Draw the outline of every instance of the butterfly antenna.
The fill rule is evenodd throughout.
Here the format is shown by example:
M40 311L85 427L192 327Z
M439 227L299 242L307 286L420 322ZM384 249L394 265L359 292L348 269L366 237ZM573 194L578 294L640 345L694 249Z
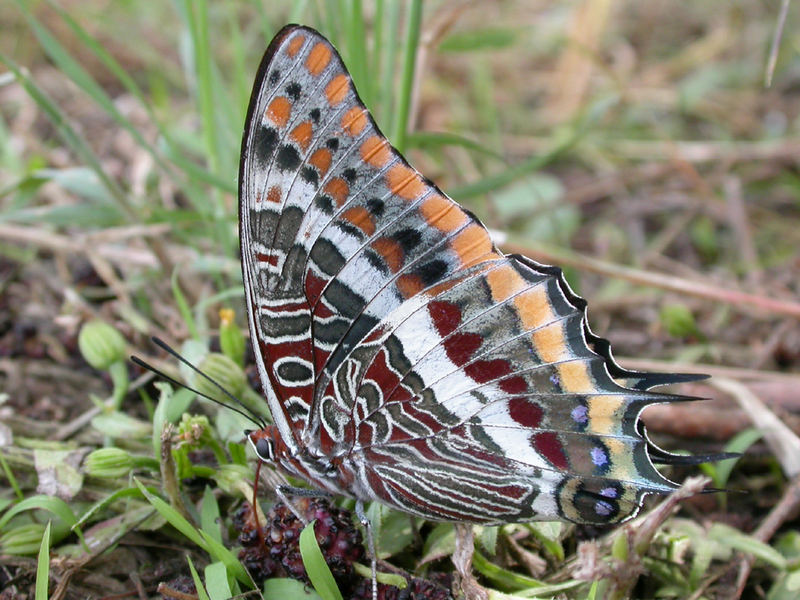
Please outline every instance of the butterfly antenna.
M211 383L234 402L237 406L227 404L175 379L136 356L131 356L131 360L136 364L154 373L165 380L179 387L183 387L217 404L240 414L262 429L266 427L266 423L239 399L226 389L221 384L199 369L158 337L152 337L152 341L158 346L176 358Z
M199 391L184 383L177 380L143 360L136 356L130 356L131 361L145 369L152 372L173 385L187 389L202 397L240 414L260 427L264 427L263 423L256 420L252 415L237 407L226 404L210 396Z

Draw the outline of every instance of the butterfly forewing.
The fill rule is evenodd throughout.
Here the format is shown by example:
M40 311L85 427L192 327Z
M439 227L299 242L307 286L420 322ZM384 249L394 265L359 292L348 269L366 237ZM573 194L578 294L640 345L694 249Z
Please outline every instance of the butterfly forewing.
M318 32L290 25L276 36L262 61L248 113L240 172L240 221L243 271L251 331L263 383L280 439L288 450L283 463L318 460L330 466L322 482L319 470L295 469L311 483L434 519L499 522L559 517L581 522L616 522L634 513L644 493L675 488L652 465L636 423L644 405L674 399L644 389L669 381L623 370L612 359L606 342L592 334L585 321L585 302L570 291L559 270L498 252L482 225L415 170L389 145L360 101L338 53Z

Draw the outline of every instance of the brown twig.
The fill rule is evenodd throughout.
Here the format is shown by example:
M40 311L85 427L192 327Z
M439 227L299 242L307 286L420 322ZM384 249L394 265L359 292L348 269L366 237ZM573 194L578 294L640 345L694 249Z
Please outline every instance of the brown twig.
M118 245L120 238L115 238L116 244L103 241L97 244L92 235L78 236L71 236L59 234L44 228L7 224L0 224L0 239L9 242L27 244L54 252L77 253L81 254L90 251L94 251L109 261L116 264L134 265L150 268L158 267L158 262L151 251L142 249L138 250L127 246L123 248ZM128 237L134 234L141 236L147 235L156 236L163 235L170 230L168 225L155 225L153 226L140 226L136 228L124 228L124 231L116 231L123 237ZM99 239L106 240L112 231L106 230Z
M466 523L455 523L455 550L452 556L453 563L460 577L460 586L467 600L488 600L488 593L477 581L472 573L472 565L474 548L473 525Z
M727 207L726 215L737 241L736 246L746 269L746 281L748 286L755 289L760 287L762 271L759 263L758 254L753 239L749 217L743 196L741 180L737 176L729 175L723 178L723 185Z
M197 600L198 596L197 594L190 594L179 591L172 588L162 582L158 585L157 592L163 596L167 598L171 598L175 600Z
M769 57L765 72L765 87L770 87L777 60L779 47L788 11L790 0L783 0L780 9L770 49Z
M724 378L715 378L709 381L714 386L732 395L743 409L749 415L753 425L763 432L765 441L770 448L788 477L793 478L800 474L800 438L763 403L751 390L739 382Z
M800 385L800 374L784 373L772 371L698 363L694 364L619 356L616 360L628 369L647 371L665 371L704 374L713 377L727 377L732 379L750 381L754 380L768 382L779 382Z
M639 162L678 160L690 163L704 163L725 161L730 164L755 161L790 161L796 164L800 150L800 143L795 139L782 139L759 141L702 141L680 140L661 141L623 139L606 141L603 149L621 159L632 160ZM509 135L506 139L506 148L508 152L517 155L528 155L545 152L553 147L551 137L519 136ZM669 90L660 89L656 92L662 98L669 95ZM677 99L668 104L677 104Z

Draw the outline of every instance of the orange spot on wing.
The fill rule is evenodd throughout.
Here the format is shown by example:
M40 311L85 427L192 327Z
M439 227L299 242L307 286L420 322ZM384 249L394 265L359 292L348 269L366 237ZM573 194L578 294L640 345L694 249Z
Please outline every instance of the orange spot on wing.
M592 432L603 435L617 435L624 418L623 414L625 406L624 396L620 395L593 395L588 400L588 405L589 427Z
M326 96L330 105L334 106L343 101L347 94L349 87L349 75L342 73L333 78L327 85L325 89Z
M448 232L456 230L461 227L466 223L468 217L454 202L439 194L431 194L422 201L419 208L420 213L429 225L435 227L441 231Z
M367 111L363 108L359 106L355 106L347 111L343 117L341 123L345 132L352 136L356 136L362 132L367 123Z
M290 41L287 47L287 54L291 57L295 56L302 46L305 40L305 36L298 34Z
M501 302L525 288L525 283L521 276L510 266L506 264L496 269L489 271L486 275L486 280L490 288L493 300L496 302Z
M308 70L313 76L319 75L329 63L331 56L331 51L327 44L323 42L318 42L312 49L307 58L305 63Z
M290 136L303 150L307 150L308 147L312 138L313 131L312 130L312 125L310 121L304 121L295 127L291 132Z
M384 166L390 159L392 155L390 146L386 140L379 136L372 136L363 143L360 148L360 154L363 161L377 168Z
M538 355L546 362L556 362L565 358L567 348L563 330L561 323L556 322L538 329L532 333L532 340Z
M268 190L267 197L267 201L274 203L281 203L281 188L278 186L273 186Z
M370 237L375 231L375 224L373 221L371 213L365 207L354 207L347 210L343 213L342 217Z
M337 204L337 206L342 206L346 200L349 193L349 187L346 181L340 178L332 178L324 188L324 192L331 196Z
M585 363L581 361L573 361L571 362L560 363L557 367L561 381L561 388L570 393L590 393L595 390L590 376Z
M397 278L396 285L398 289L405 298L409 298L419 293L424 289L424 285L421 279L415 275L403 275Z
M400 269L403 264L404 253L399 243L389 238L383 237L372 243L371 246L381 257L391 271L396 272Z
M281 96L272 100L266 110L266 117L281 128L285 126L289 119L291 112L291 102L285 97Z
M454 237L452 241L452 246L458 255L463 265L469 265L483 258L492 253L492 242L486 230L476 223L468 226Z
M419 174L413 169L403 164L397 164L389 169L386 175L387 184L391 192L405 199L411 200L417 198L425 191L427 187Z
M549 299L547 296L547 289L545 285L538 285L514 297L513 301L520 320L523 326L527 329L532 329L540 327L552 321L554 317Z
M308 161L309 163L317 169L322 177L326 174L331 164L331 152L326 148L320 148L313 152Z

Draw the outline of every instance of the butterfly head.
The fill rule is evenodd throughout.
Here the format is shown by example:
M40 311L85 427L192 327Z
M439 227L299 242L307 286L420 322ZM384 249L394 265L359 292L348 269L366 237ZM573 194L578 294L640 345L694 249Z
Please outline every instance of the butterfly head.
M277 462L277 456L275 440L277 432L273 425L263 429L255 430L248 430L244 432L247 438L260 460L267 462L273 463Z

